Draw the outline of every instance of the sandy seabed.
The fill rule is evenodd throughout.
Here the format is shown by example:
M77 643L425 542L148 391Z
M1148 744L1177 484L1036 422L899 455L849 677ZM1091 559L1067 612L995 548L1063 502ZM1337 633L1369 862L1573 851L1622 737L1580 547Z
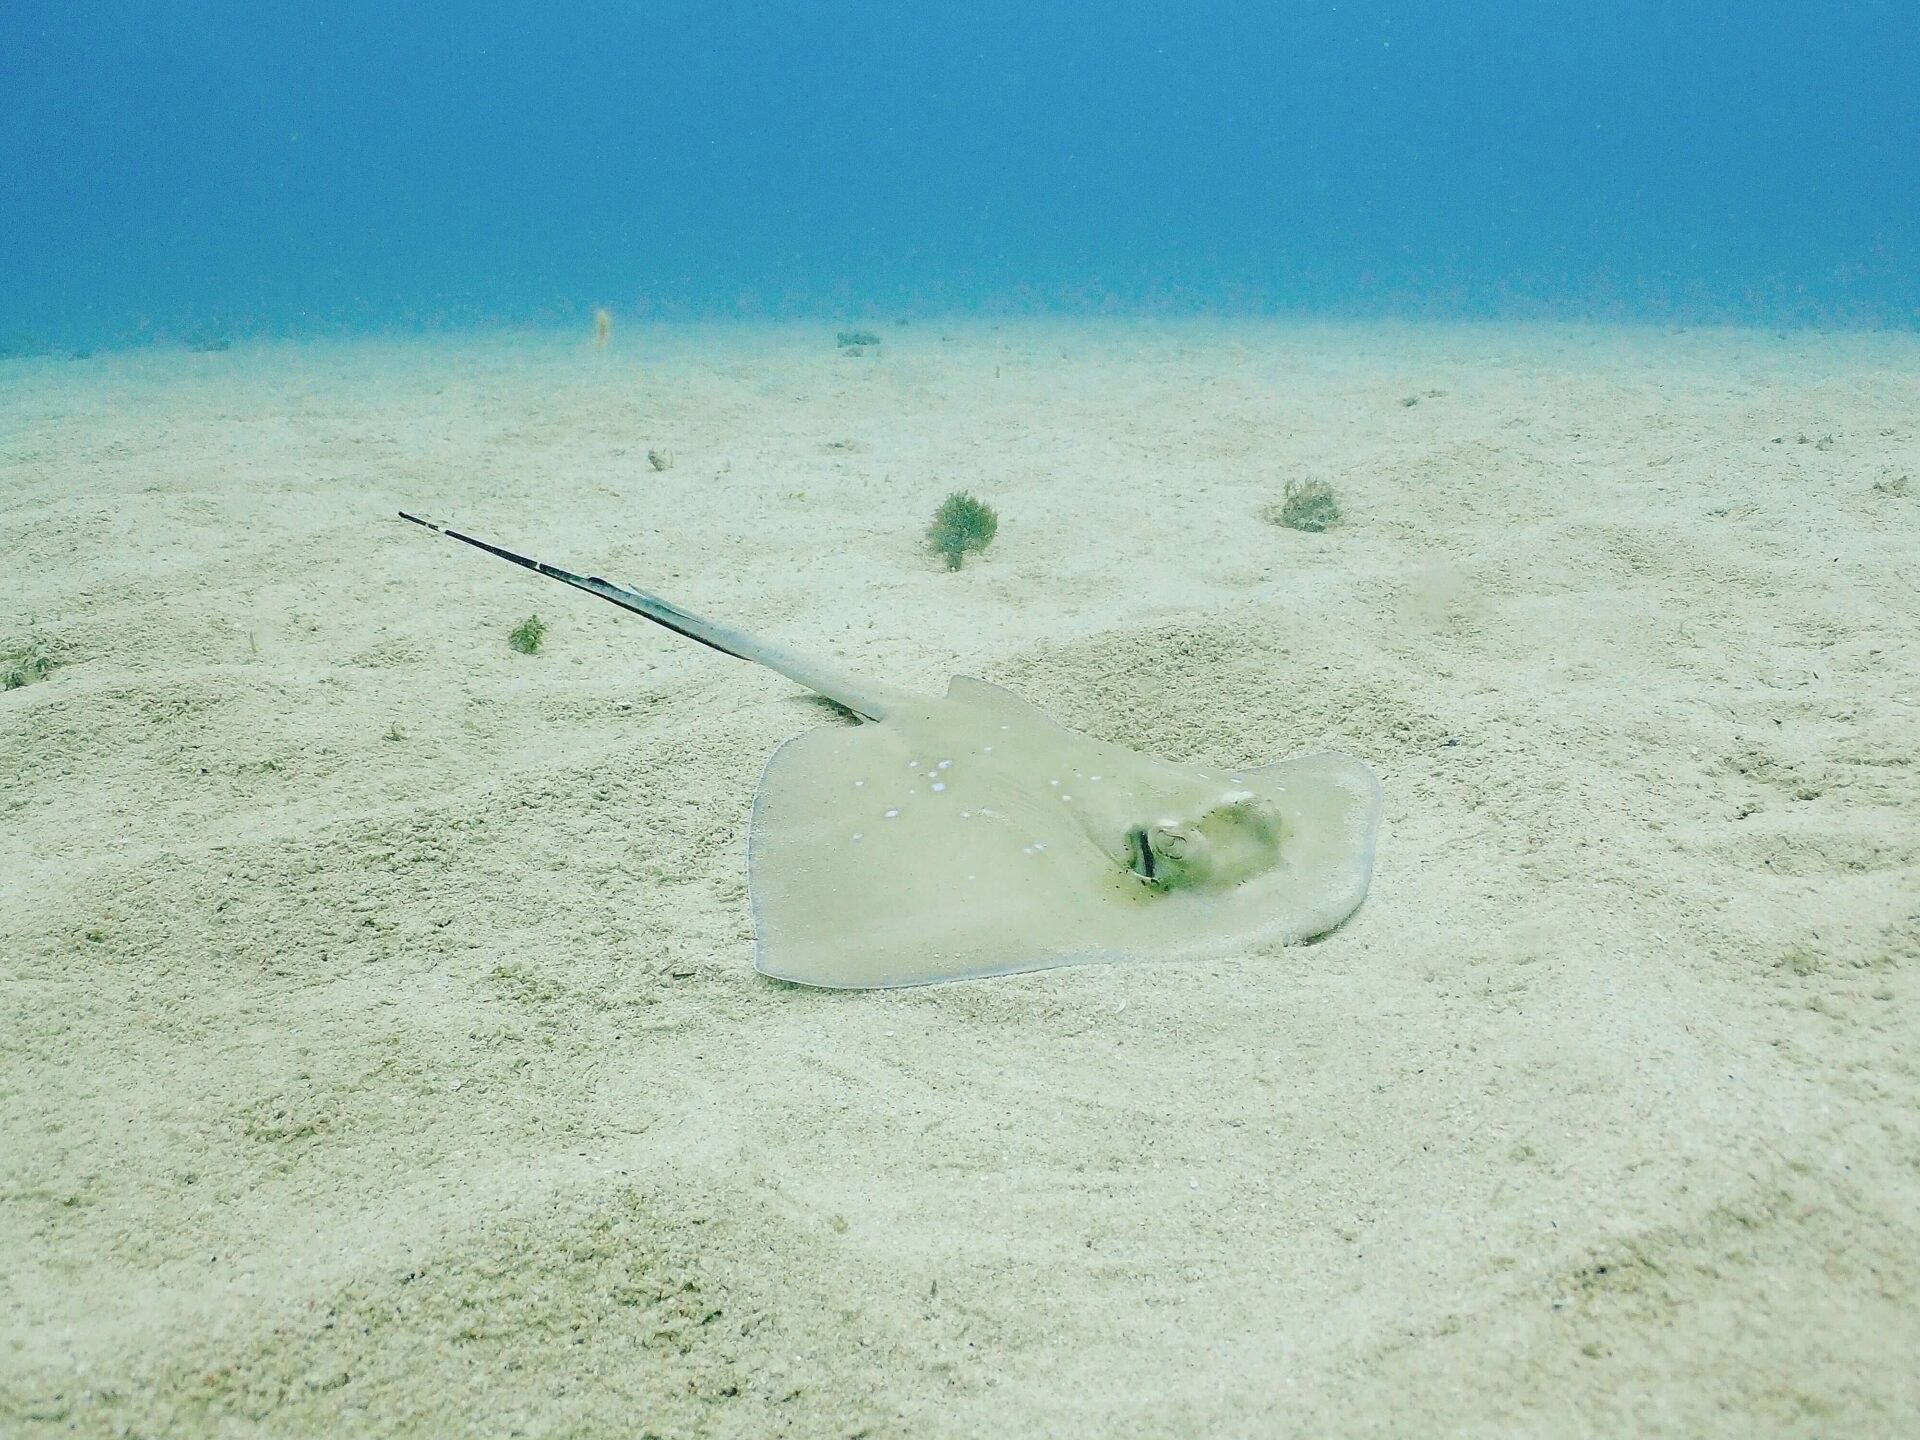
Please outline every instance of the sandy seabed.
M859 357L837 354L831 326L620 331L607 352L552 334L153 353L0 365L0 648L57 662L0 702L0 1433L15 1435L493 1436L1914 1435L1920 1427L1920 339L1644 329L916 321ZM569 566L622 579L888 682L937 689L955 669L1008 685L1070 725L1177 759L1242 764L1333 745L1369 759L1388 796L1380 861L1367 905L1322 943L1204 963L1090 967L922 990L843 995L784 987L754 973L742 851L757 771L780 740L833 718L784 682L396 520L404 504ZM946 574L918 546L932 507L954 487L993 501L1002 529L986 559ZM1262 520L1288 478L1330 481L1346 518L1319 537ZM551 625L537 656L505 643L529 612Z

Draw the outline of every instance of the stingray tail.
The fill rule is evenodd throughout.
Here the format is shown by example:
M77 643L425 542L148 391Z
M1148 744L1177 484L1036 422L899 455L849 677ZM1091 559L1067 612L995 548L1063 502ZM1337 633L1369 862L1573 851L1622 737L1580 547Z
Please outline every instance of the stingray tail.
M884 720L890 704L885 692L729 628L692 614L655 595L619 586L599 577L577 574L517 553L408 512L399 511L403 519L603 599L688 638L726 654L767 667L870 721Z

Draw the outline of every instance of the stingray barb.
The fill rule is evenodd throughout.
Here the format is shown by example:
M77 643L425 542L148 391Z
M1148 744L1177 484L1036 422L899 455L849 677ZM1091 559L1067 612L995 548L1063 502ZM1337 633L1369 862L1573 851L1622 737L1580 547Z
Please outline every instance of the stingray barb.
M555 567L402 511L405 519L610 602L711 648L762 665L843 706L862 723L819 728L781 744L765 767L753 805L747 865L759 971L782 980L837 989L913 985L1091 962L1215 956L1312 938L1339 925L1359 907L1369 885L1381 805L1380 786L1364 762L1341 753L1308 754L1256 768L1220 769L1177 764L1065 729L1007 690L956 676L943 697L923 696L867 683L685 611L659 597Z

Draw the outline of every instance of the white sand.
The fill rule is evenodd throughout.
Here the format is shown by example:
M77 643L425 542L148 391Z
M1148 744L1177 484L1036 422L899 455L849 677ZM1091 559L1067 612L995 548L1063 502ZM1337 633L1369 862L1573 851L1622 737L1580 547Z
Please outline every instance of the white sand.
M1903 338L1551 329L916 323L857 360L834 353L830 328L620 333L605 355L572 336L250 349L0 366L0 647L42 637L66 659L49 679L0 695L0 1432L9 1435L1904 1435L1920 1412L1920 341ZM393 519L403 503L901 683L935 687L955 668L1007 683L1069 724L1181 759L1244 763L1334 743L1372 761L1389 797L1381 862L1367 906L1330 940L1214 964L1087 968L913 992L838 996L777 987L752 973L742 843L757 770L780 739L831 718L782 682ZM1002 533L986 561L946 575L916 549L932 506L960 486L1000 506ZM1259 519L1289 476L1331 480L1348 519L1316 538ZM532 610L553 626L536 658L504 643Z

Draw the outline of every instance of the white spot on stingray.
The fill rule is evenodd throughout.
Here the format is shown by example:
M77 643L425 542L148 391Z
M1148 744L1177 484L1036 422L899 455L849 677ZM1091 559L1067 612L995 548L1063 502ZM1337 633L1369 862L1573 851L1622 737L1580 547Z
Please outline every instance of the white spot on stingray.
M942 792L947 788L944 782L934 782L930 787L933 792Z
M897 807L889 808L884 812L884 818L890 819L899 817L900 811Z

